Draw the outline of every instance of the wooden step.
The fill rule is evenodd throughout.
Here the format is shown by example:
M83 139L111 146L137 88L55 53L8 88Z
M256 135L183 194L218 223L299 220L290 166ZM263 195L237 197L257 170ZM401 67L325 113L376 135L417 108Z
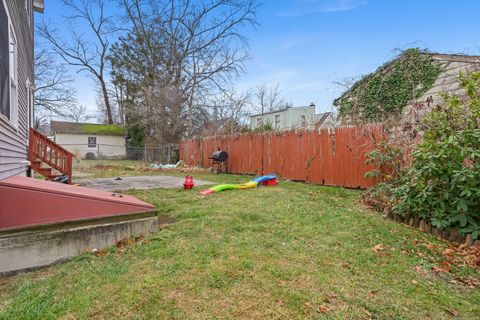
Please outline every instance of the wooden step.
M38 168L38 169L34 171L36 171L40 174L45 177L48 177L52 175L52 168Z
M34 160L36 161L31 161L31 168L35 171L37 171L41 166L41 161L39 160Z

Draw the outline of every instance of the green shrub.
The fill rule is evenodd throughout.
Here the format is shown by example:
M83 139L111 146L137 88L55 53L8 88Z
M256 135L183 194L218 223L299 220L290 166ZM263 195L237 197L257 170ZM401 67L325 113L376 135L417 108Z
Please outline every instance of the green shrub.
M412 214L431 221L432 225L438 228L459 228L462 233L471 233L473 238L477 238L480 233L480 71L468 74L460 74L460 81L467 94L466 98L461 98L457 95L444 95L444 103L433 110L425 118L423 122L424 138L422 143L418 145L412 155L413 164L411 168L401 176L399 182L393 190L393 209L395 213L403 215Z

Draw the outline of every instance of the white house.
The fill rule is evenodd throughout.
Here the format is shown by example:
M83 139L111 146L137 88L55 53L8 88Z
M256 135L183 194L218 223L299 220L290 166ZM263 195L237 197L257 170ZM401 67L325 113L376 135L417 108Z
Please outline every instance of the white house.
M275 130L286 130L303 128L308 130L335 126L335 118L332 112L317 114L315 112L315 106L313 103L308 106L296 107L287 107L283 109L273 111L260 114L250 115L250 128L255 129L260 127L269 125Z
M118 125L95 124L87 123L78 123L58 121L51 121L50 128L55 142L74 154L77 159L95 159L99 158L106 159L120 159L125 158L126 154L125 141L125 132L124 128Z

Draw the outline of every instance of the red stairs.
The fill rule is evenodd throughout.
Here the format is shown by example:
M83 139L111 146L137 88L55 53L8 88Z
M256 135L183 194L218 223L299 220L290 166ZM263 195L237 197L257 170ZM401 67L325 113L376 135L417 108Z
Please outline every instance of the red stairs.
M49 180L54 180L57 176L68 175L68 183L71 183L72 172L73 154L34 129L30 127L28 159L31 164L31 169L43 176ZM60 174L54 172L53 170L60 173Z

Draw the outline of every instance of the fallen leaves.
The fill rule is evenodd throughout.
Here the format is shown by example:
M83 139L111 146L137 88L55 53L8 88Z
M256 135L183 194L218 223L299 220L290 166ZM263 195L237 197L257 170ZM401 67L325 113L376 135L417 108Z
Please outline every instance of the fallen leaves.
M462 245L458 245L450 248L451 251L445 252L444 250L444 256L448 258L454 262L458 264L462 264L480 270L480 246L467 246L463 244Z
M330 310L327 306L323 305L320 306L318 311L321 313L325 314L329 312Z
M445 269L438 266L433 266L431 267L432 271L437 272L443 272L447 273L451 271L446 269Z
M99 250L95 248L91 250L93 251L92 252L95 256L100 257L102 257L106 255L106 251L102 249L103 250Z
M373 251L377 253L382 252L386 249L383 244L378 244L373 247L372 248Z
M121 253L128 247L136 243L144 240L144 238L141 234L140 236L125 238L118 241L117 242L116 244L117 252Z
M425 275L429 267L433 273L440 275L443 274L443 278L451 279L449 283L474 288L480 285L480 281L478 279L471 277L466 278L462 277L455 277L455 270L464 267L469 267L480 271L480 246L452 245L446 247L439 244L434 244L428 241L420 243L417 239L413 241L414 246L422 246L428 250L423 252L415 250L412 251L416 256L420 258L426 263L430 265L425 271L425 267L417 266L414 269L415 272Z
M447 312L453 316L456 317L459 315L459 311L454 309L446 309Z
M321 305L315 310L313 303L310 301L306 301L304 304L305 307L310 310L314 309L314 311L324 314L330 312L330 308L327 305L323 304Z
M115 243L116 251L118 253L123 253L127 247L128 247L138 242L141 242L146 241L142 235L138 236L132 237L127 238L124 238L120 240ZM90 250L95 256L100 257L107 255L107 251L104 249L100 249L94 248Z
M452 279L450 282L453 284L459 285L466 286L473 289L477 287L480 283L479 280L472 277L465 278L459 277Z

